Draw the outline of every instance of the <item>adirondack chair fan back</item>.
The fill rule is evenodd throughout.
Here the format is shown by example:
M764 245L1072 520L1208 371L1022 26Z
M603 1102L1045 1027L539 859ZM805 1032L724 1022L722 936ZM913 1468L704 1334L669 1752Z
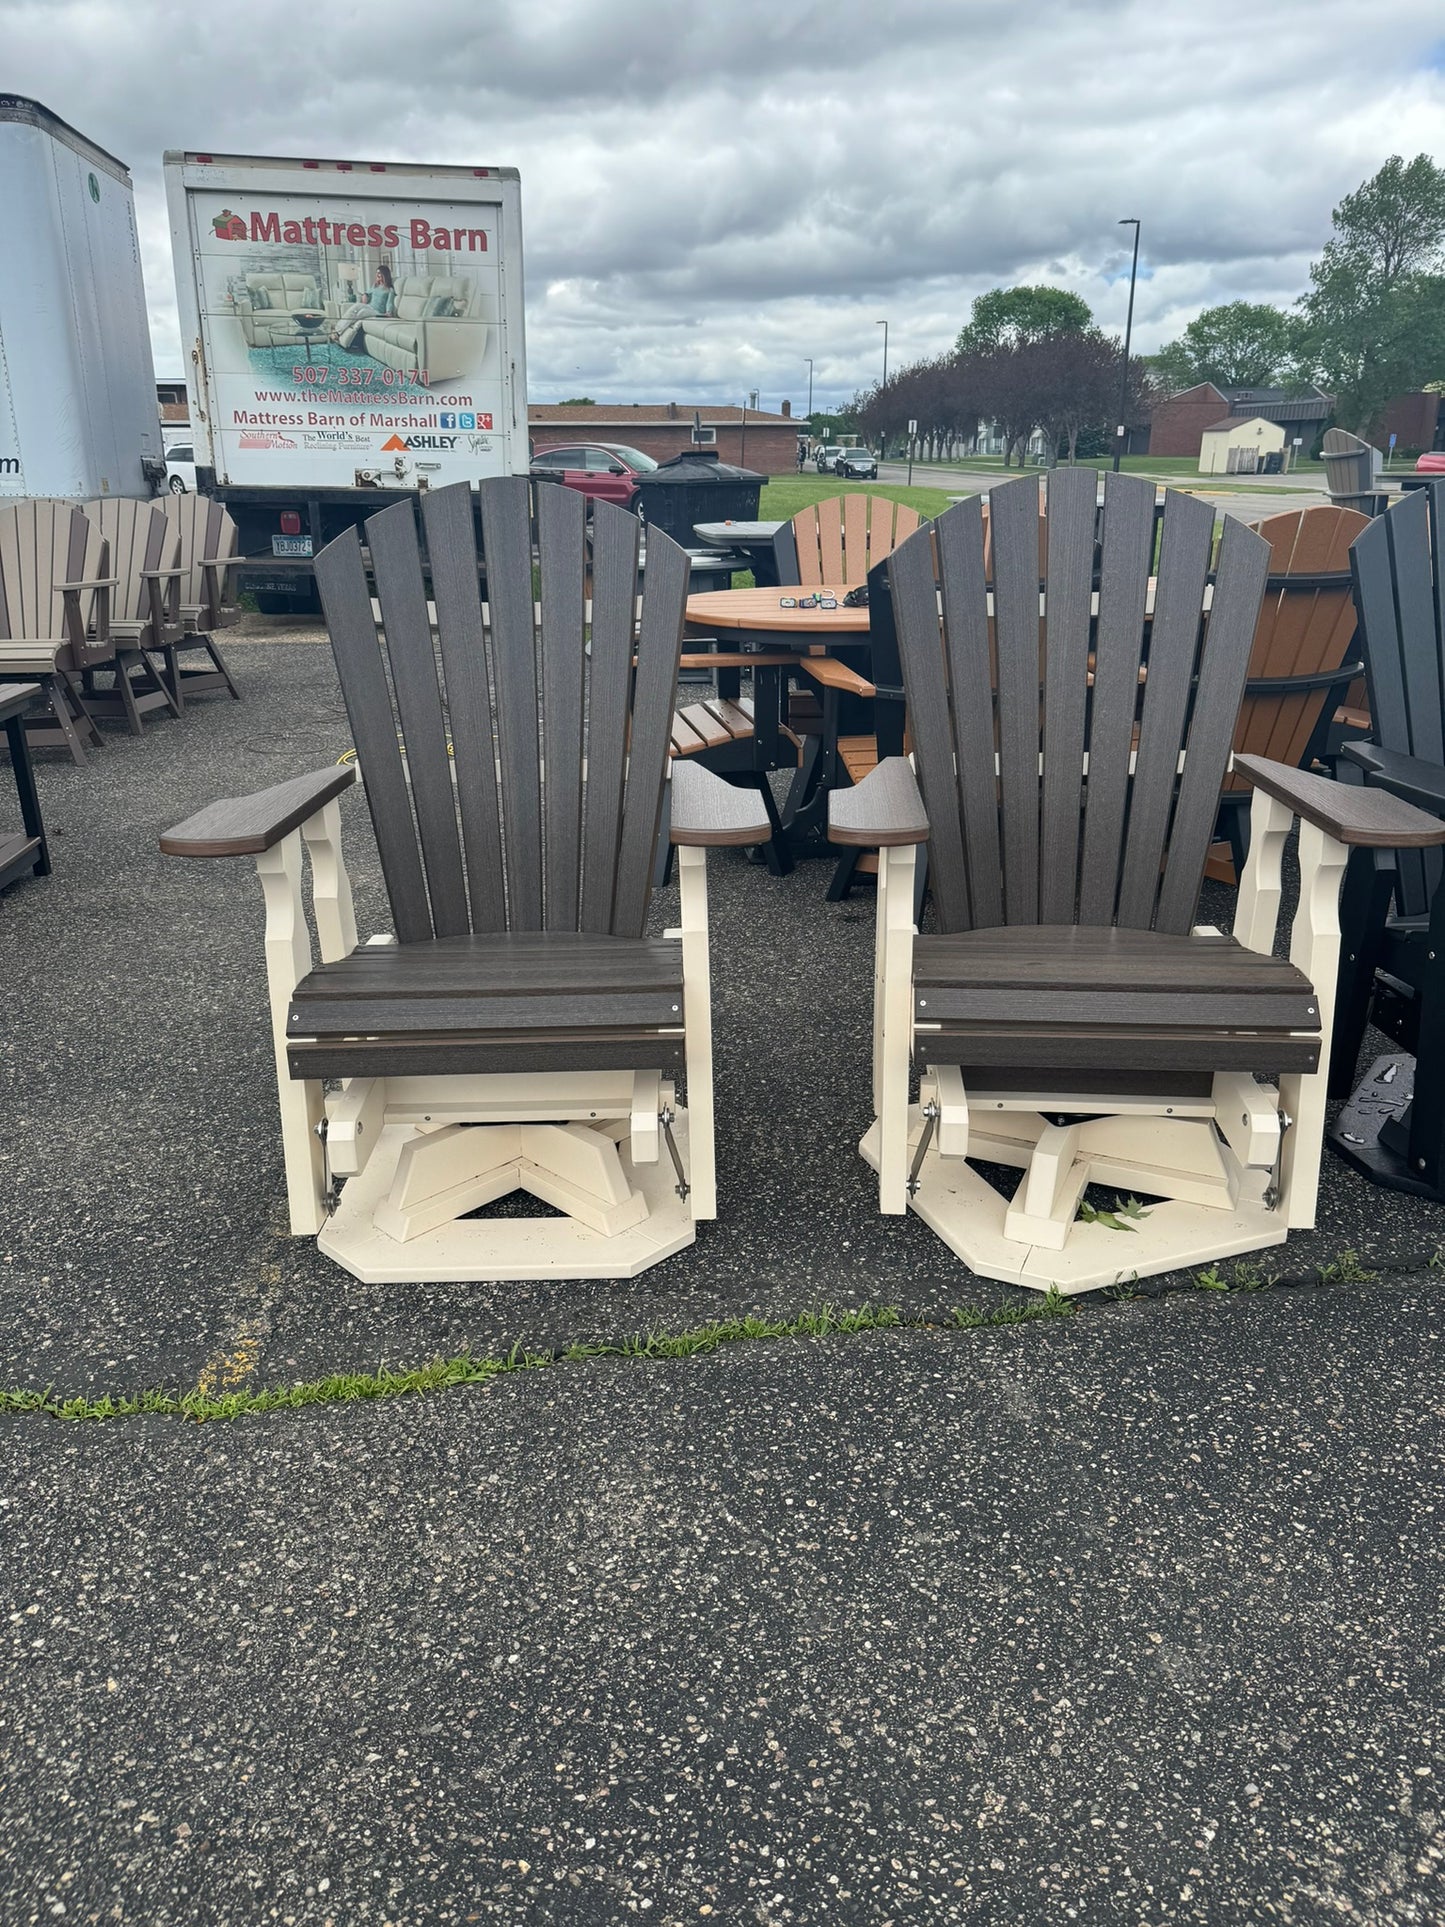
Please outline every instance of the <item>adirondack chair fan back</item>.
M1133 477L1109 477L1101 516L1092 469L1052 476L1042 551L1038 484L1031 478L992 491L990 589L979 500L961 502L895 552L889 571L918 775L896 760L833 800L834 840L881 844L874 1124L861 1149L879 1169L883 1210L916 1209L976 1271L1070 1291L1282 1241L1289 1224L1311 1223L1323 1121L1322 1045L1339 941L1335 910L1347 828L1319 799L1360 794L1252 757L1256 836L1232 937L1192 928L1269 562L1269 545L1237 521L1227 522L1211 580L1214 509L1186 495L1168 496L1155 560L1155 488ZM1291 805L1307 817L1301 839L1303 915L1289 964L1271 955ZM938 931L913 940L914 846L926 833ZM1090 1183L1148 1200L1138 1221L1078 1214ZM1025 1168L1011 1204L965 1159ZM910 1036L923 1072L920 1105L907 1110ZM1293 1128L1281 1142L1281 1091L1258 1077L1280 1075Z
M36 746L64 746L77 764L87 762L89 750L104 742L81 693L84 673L112 659L109 625L110 587L107 544L99 528L72 503L46 499L26 499L0 509L0 677L38 681L45 694L47 707L26 717L26 737Z
M269 905L267 948L293 1231L319 1231L321 1248L367 1281L630 1275L692 1241L696 1219L715 1215L704 845L762 841L768 828L757 801L688 766L675 777L671 832L681 850L681 942L643 937L666 766L688 570L686 555L663 535L651 535L641 628L634 645L639 524L612 505L595 506L589 634L583 498L565 489L538 490L539 641L527 479L505 477L480 486L487 600L480 593L471 491L463 484L422 497L435 640L413 506L399 502L365 525L382 633L357 533L348 530L317 557L316 570L393 916L394 934L357 947L335 798L352 772L332 770L202 814L162 840L173 854L257 853ZM313 969L298 896L301 843L309 845L322 964ZM478 1219L467 1215L520 1188L566 1216ZM673 1079L686 1070L689 1109L677 1104ZM326 1216L329 1187L347 1179L333 1216Z
M1360 1171L1386 1187L1445 1201L1445 894L1439 850L1360 851L1351 861L1342 910L1345 932L1333 1095L1349 1095L1367 1023L1385 1032L1399 1048L1373 1060L1330 1133L1333 1148ZM1445 816L1445 484L1434 481L1405 495L1360 531L1349 553L1366 655L1371 717L1377 741L1344 744L1346 766L1364 770L1367 783Z

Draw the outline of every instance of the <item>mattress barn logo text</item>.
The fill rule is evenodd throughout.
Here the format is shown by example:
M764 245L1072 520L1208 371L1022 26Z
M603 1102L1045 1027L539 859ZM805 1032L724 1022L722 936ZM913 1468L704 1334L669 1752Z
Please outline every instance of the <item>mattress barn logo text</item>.
M379 224L307 216L300 220L285 218L277 211L251 212L248 219L226 207L210 222L218 239L236 242L268 242L287 245L343 245L397 248L403 245L401 228L395 223ZM420 217L412 217L408 225L407 243L413 251L438 250L450 253L488 252L489 238L485 229L442 227Z

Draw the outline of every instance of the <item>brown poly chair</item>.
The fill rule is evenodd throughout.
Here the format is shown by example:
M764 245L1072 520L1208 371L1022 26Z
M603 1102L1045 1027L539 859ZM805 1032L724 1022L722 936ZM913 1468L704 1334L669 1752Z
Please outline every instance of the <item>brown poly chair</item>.
M25 717L26 738L32 747L64 747L77 765L87 763L89 751L104 743L84 698L82 684L86 671L109 662L114 654L109 635L109 598L115 583L109 573L107 546L99 528L74 504L48 499L25 499L0 510L0 679L32 681L40 685L43 698Z
M178 540L176 562L181 571L179 605L182 633L156 645L162 662L161 675L179 711L188 699L222 688L238 701L241 694L215 641L215 632L237 620L240 608L227 596L238 553L238 533L233 519L221 503L197 493L168 496L163 507L166 519ZM203 656L203 664L182 663L182 656Z
M205 810L161 839L171 856L256 855L267 899L267 964L292 1228L367 1282L631 1276L693 1242L697 1221L716 1216L705 846L762 842L768 825L756 798L689 762L671 763L671 838L680 848L680 928L661 940L643 934L664 789L689 570L684 550L652 529L640 622L636 627L639 522L614 505L595 503L590 648L585 617L584 498L552 485L536 491L540 624L535 618L528 478L508 476L480 484L487 601L481 602L471 489L463 483L421 497L436 627L434 638L412 501L370 516L365 526L383 633L379 636L359 533L348 529L316 558L316 570L396 932L358 946L335 801L356 772L335 766ZM546 1218L470 1216L518 1188L565 1214ZM314 968L301 890L302 847L309 849L321 964Z
M993 595L986 584L979 501L960 503L898 549L888 568L917 769L896 757L830 800L833 840L880 850L874 1012L874 1121L860 1148L879 1174L880 1210L918 1213L976 1273L1041 1289L1077 1292L1275 1245L1314 1220L1339 949L1338 892L1350 845L1445 844L1445 825L1402 801L1252 756L1237 759L1256 787L1252 842L1231 936L1195 928L1196 905L1270 564L1270 544L1238 521L1227 521L1209 596L1214 507L1170 491L1163 515L1146 682L1139 680L1155 542L1155 487L1130 475L1108 475L1100 535L1094 470L1051 475L1041 617L1038 486L1031 478L992 491ZM1301 884L1289 962L1273 956L1284 848L1298 815ZM917 847L927 841L937 931L916 935L912 883ZM1024 1169L1010 1200L971 1162ZM910 1057L921 1069L920 1102L909 1107Z
M152 661L152 654L180 641L184 633L179 611L180 569L176 564L178 540L160 504L115 495L85 503L84 512L106 539L114 585L110 593L109 632L114 648L113 659L101 669L89 668L85 676L85 701L96 719L124 721L134 736L143 733L143 716L162 708L179 718L180 706ZM103 688L96 678L108 669L110 685Z

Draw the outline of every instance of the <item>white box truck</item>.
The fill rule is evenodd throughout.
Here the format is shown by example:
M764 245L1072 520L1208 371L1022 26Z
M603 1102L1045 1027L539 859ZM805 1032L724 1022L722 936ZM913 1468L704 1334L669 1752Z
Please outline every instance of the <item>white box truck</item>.
M519 174L516 169L247 157L186 151L166 153L165 171L199 488L227 503L240 532L241 583L267 612L315 608L310 558L341 530L404 494L528 469Z
M147 498L164 478L159 415L130 176L127 167L31 98L0 94L0 475L0 497L53 496L89 499L108 494Z

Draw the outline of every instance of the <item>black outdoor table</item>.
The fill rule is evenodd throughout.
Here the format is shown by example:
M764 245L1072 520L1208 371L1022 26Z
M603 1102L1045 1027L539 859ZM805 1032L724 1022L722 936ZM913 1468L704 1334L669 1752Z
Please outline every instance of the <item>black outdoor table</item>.
M48 875L51 869L38 795L35 785L30 750L23 723L24 713L41 697L41 686L35 683L0 683L0 721L4 726L21 811L23 834L0 833L0 890L27 874Z
M773 546L775 534L784 524L780 521L721 521L695 524L694 533L700 541L712 548L734 548L746 553L757 587L770 587L779 585Z

